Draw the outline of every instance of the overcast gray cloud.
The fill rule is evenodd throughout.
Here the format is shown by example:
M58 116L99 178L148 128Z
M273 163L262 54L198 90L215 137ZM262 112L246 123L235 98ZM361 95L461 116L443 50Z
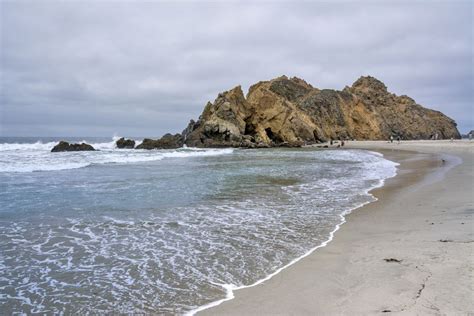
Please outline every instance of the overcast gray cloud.
M246 89L253 83L283 75L302 77L315 87L341 89L363 75L372 75L383 81L393 93L410 95L420 104L443 112L456 120L462 132L474 127L473 94L473 5L471 1L451 2L261 2L257 3L219 2L51 1L1 1L1 48L0 135L49 136L110 136L114 134L129 136L160 136L163 132L180 132L191 118L197 118L208 100L213 100L218 93L240 84Z

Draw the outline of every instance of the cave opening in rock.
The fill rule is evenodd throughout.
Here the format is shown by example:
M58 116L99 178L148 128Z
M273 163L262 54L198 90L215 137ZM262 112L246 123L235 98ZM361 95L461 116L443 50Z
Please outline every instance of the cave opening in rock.
M315 129L314 131L313 129L313 133L314 141L317 143L322 143L326 141L325 139L319 136L319 132Z
M282 143L283 141L281 137L277 134L272 131L271 128L266 128L265 130L266 134L270 140L271 140L275 143Z
M249 122L247 120L246 122L244 134L247 135L251 135L252 137L255 133L255 126Z

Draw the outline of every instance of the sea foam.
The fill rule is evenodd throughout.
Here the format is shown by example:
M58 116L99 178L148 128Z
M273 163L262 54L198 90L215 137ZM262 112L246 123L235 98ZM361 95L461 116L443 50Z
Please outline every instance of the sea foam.
M0 173L0 180L6 190L0 191L0 208L2 215L0 228L0 305L9 306L11 313L150 313L191 314L232 298L235 290L260 284L331 241L348 213L376 199L368 192L396 173L396 164L370 152L355 150L330 150L326 151L290 149L243 150L221 149L182 149L169 151L153 151L104 149L100 152L47 154L52 156L92 160L93 154L100 154L102 167L80 173L73 177L68 172L43 172L14 174ZM123 168L106 168L112 159L126 161ZM129 162L137 157L155 159L159 156L159 163ZM209 155L206 159L183 159L203 155Z
M33 143L6 143L0 144L0 172L22 172L45 171L55 171L82 168L96 164L121 164L157 161L167 158L180 158L213 156L227 154L231 154L234 149L205 149L185 147L173 150L146 150L124 149L117 149L115 144L116 136L113 141L109 142L95 143L90 144L98 151L88 152L72 152L50 153L51 150L58 142L48 142L44 143L40 141Z

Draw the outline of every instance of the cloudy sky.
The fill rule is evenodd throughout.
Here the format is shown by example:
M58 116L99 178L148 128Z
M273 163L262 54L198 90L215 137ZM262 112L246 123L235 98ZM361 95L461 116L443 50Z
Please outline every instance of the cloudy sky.
M318 88L341 89L363 75L372 75L383 81L395 94L407 94L424 106L442 111L457 121L461 132L474 128L473 85L473 1L400 1L396 2L366 1L315 2L311 1L209 2L172 1L166 2L112 1L16 1L0 0L0 76L0 136L159 136L166 132L180 132L191 118L197 118L208 100L214 100L218 93L240 84L246 90L253 83L282 75L299 76Z

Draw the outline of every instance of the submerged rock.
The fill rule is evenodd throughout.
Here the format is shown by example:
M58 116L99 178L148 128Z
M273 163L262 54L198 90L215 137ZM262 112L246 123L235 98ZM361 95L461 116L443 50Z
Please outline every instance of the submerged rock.
M403 139L429 139L431 135L437 133L444 139L461 137L454 121L440 112L428 109L423 107L407 96L397 96L389 92L382 82L369 76L359 78L351 87L346 87L341 91L325 89L321 90L313 87L302 79L283 76L272 80L260 82L251 86L245 98L240 86L219 94L215 101L206 105L198 121L191 121L182 134L183 143L193 147L245 147L249 148L287 146L296 147L308 144L325 142L334 139L387 140L392 135L399 136Z
M130 139L125 139L123 137L116 141L116 144L117 148L122 149L133 149L135 146L135 141Z
M73 144L68 144L70 143L64 141L60 141L57 145L52 148L51 152L56 152L75 151L95 151L95 149L90 145L85 143L77 144L79 143Z
M182 134L174 134L176 135L169 134L165 134L163 137L157 140L149 139L144 139L141 144L136 147L136 149L149 149L147 150L156 149L174 149L182 147L184 143Z

